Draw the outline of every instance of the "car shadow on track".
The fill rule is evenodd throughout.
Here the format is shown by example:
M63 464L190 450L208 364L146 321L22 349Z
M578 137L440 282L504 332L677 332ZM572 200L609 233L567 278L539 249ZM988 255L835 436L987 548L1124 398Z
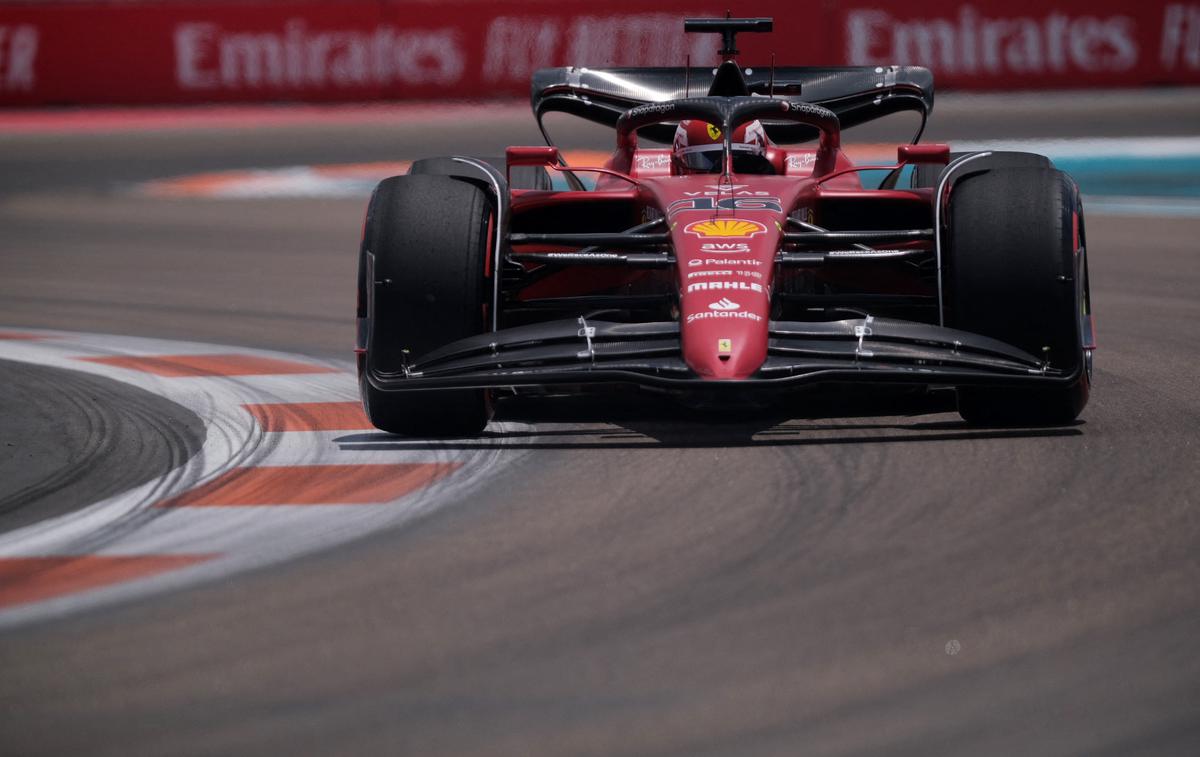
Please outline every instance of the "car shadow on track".
M483 449L487 448L558 450L595 449L769 447L1082 436L1081 423L1070 426L1031 428L984 428L968 425L954 414L953 395L935 392L896 396L832 395L807 397L803 405L765 409L707 407L697 409L638 395L623 397L601 396L511 399L498 405L495 422L479 436L464 438L422 439L397 436L383 432L347 434L334 440L343 451Z

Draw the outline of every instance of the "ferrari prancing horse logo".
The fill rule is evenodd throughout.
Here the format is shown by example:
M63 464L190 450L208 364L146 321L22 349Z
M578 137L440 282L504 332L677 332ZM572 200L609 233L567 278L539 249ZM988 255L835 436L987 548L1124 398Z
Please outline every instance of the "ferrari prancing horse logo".
M690 223L684 228L685 232L690 233L702 238L748 238L767 231L766 227L759 222L741 219L709 219Z
M707 128L707 134L713 141L717 141L721 138L722 134L721 130L713 124L709 123L706 124Z

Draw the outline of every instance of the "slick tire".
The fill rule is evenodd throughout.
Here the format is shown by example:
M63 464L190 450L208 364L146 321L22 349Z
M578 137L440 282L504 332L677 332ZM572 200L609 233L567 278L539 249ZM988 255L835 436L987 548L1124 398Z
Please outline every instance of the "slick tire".
M509 188L521 190L529 189L544 190L552 190L552 182L548 170L542 166L513 166L509 173ZM434 175L461 170L461 166L448 164L449 158L430 158L414 161L409 171L409 175ZM504 158L482 157L477 159L490 165L504 175L506 170L506 162Z
M964 385L957 389L958 413L971 424L994 426L1060 425L1073 421L1087 404L1090 388L1090 357L1084 349L1085 331L1090 328L1090 308L1081 206L1076 186L1064 173L1047 167L1001 168L968 174L956 180L950 194L947 235L944 249L946 325L988 336L1016 346L1076 378L1069 384L1016 389Z
M387 178L376 187L369 203L359 261L359 290L360 346L365 343L366 353L360 361L360 390L367 416L378 429L398 434L425 436L468 436L480 433L490 418L490 404L485 390L380 391L367 381L364 363L384 372L401 372L406 359L414 359L446 343L483 332L488 288L484 273L491 242L488 234L492 208L487 193L471 183L445 176L412 175Z
M982 168L1054 168L1048 157L1032 153L1009 151L997 151L986 157L970 162L970 171ZM913 167L911 182L912 188L935 188L946 166L930 164L918 164ZM977 154L966 152L953 152L949 154L951 163L963 156Z

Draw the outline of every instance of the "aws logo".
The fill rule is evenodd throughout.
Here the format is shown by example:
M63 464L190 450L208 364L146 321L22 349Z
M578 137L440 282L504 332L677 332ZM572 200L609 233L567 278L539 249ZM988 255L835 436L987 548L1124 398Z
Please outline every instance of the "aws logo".
M693 222L687 225L683 231L702 238L748 238L767 231L766 227L759 222L741 219L713 219Z

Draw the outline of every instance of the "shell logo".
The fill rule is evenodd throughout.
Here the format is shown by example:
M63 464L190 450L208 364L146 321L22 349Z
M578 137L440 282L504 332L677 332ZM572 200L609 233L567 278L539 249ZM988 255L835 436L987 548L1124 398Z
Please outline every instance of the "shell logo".
M685 227L684 231L703 238L707 237L730 238L747 238L766 231L766 227L762 224L754 221L735 219L698 220Z

